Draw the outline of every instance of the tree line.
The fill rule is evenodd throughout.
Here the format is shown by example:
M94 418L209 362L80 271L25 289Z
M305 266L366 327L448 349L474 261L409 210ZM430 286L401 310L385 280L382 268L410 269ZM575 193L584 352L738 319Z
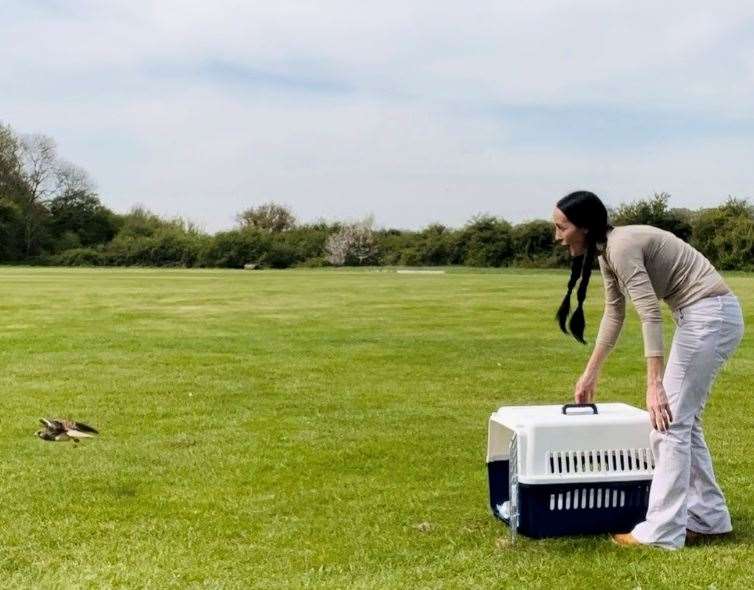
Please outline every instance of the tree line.
M568 266L568 252L554 242L553 226L549 220L534 220L514 225L499 217L486 214L474 216L460 229L434 223L420 230L376 229L371 217L353 223L321 221L301 224L289 208L271 201L238 213L236 228L210 235L184 219L165 219L140 206L124 214L112 211L102 203L86 170L59 157L54 141L45 135L21 135L0 122L0 263L50 265L222 267L286 268L296 266L387 265L422 266L459 265L487 267L515 266L552 268ZM695 210L670 208L668 193L657 193L650 197L623 204L609 212L613 225L650 224L672 232L698 249L722 270L754 270L754 208L747 200L730 197L719 206Z

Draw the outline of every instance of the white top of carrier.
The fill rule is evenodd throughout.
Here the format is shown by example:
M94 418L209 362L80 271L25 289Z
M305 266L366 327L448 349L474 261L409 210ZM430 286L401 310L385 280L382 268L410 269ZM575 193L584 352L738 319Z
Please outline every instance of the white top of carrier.
M543 484L648 480L652 478L654 462L649 442L650 427L648 412L623 403L604 403L596 405L597 414L590 406L572 407L557 405L519 406L503 406L490 416L488 438L487 462L509 460L510 443L515 434L517 439L516 469L520 483Z

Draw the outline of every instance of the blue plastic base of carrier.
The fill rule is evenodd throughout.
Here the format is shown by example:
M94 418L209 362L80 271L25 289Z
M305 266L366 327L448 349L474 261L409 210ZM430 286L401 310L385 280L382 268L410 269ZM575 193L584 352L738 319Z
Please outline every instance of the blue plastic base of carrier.
M537 485L518 483L519 520L518 532L532 538L541 538L585 534L618 533L628 532L646 517L651 480L639 481L548 484ZM488 472L491 508L494 515L508 524L509 521L500 514L498 507L509 500L509 461L488 462ZM584 497L589 498L593 499L591 508L588 501L582 507ZM572 499L568 506L564 501L568 494ZM622 502L612 502L615 496L622 498ZM610 500L606 507L604 500L609 494ZM596 500L598 493L601 500L598 507Z

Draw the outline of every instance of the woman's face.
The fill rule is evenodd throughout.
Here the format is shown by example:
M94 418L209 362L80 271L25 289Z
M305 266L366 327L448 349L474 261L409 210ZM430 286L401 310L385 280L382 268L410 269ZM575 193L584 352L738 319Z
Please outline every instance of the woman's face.
M563 245L568 247L570 252L571 256L579 256L585 253L587 246L586 234L588 230L580 228L573 224L560 209L556 207L553 213L553 220L555 228L555 240Z

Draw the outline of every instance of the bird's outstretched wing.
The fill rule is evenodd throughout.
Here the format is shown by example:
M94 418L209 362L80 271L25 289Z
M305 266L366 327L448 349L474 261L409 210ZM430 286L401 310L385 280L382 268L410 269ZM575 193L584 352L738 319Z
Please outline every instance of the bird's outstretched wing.
M64 422L58 419L42 418L39 422L44 425L49 432L57 433L61 432L65 430Z
M86 423L56 418L41 418L40 423L46 428L36 434L45 440L65 440L72 439L76 441L81 438L92 438L100 432Z
M81 431L74 429L66 429L65 434L71 438L92 438L95 436L90 433Z
M82 422L68 422L65 427L69 430L75 430L84 433L99 434L98 430Z

